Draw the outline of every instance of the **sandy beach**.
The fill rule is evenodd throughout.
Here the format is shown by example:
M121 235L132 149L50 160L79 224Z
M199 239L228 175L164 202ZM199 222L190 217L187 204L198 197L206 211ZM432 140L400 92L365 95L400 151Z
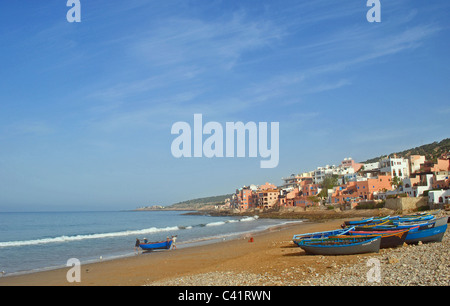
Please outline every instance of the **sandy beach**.
M4 276L0 278L0 286L247 286L348 285L378 285L367 282L366 275L368 270L367 263L370 258L375 258L381 262L383 273L383 280L379 285L450 285L450 266L448 262L450 240L447 233L442 243L433 243L415 246L405 246L394 249L384 249L377 253L343 256L320 256L308 255L292 243L292 236L296 234L337 229L345 221L360 218L343 218L330 220L289 224L252 235L253 242L246 236L231 240L205 245L146 253L135 256L81 265L81 283L69 283L66 278L69 267L61 269L14 276Z
M318 223L308 222L280 227L253 235L253 242L249 242L249 237L244 237L234 240L167 251L156 251L129 257L88 264L81 266L81 283L68 283L66 277L69 267L61 269L14 276L5 276L0 278L0 286L77 286L141 286L179 277L210 272L233 272L240 273L244 272L260 274L269 272L275 276L283 274L287 267L297 266L307 268L316 265L317 258L313 256L303 256L303 251L294 245L291 240L294 234L338 228L342 223L342 219ZM343 257L339 260L352 260L352 257Z

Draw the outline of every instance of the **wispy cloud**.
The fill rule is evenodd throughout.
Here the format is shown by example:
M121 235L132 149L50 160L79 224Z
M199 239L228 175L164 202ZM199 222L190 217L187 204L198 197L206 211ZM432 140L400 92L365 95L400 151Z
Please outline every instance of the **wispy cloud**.
M229 17L223 17L219 20L207 21L198 19L176 18L165 20L159 24L153 29L144 33L140 39L133 44L132 48L135 55L153 65L165 67L176 65L183 65L212 66L217 69L229 69L233 68L244 52L250 51L257 48L266 47L283 36L282 30L269 21L252 19L248 20L243 12L238 12Z
M41 120L20 120L22 121L15 122L3 127L3 132L1 133L4 137L13 136L11 137L28 135L31 136L42 136L54 133L55 129L50 125L48 123Z
M416 13L409 13L393 23L386 22L376 28L369 29L364 25L338 27L336 31L322 33L318 36L308 34L303 41L291 44L281 52L304 54L308 59L297 72L284 67L277 73L245 80L245 86L233 83L233 91L222 90L221 81L233 82L234 71L249 63L242 60L248 53L271 49L274 45L282 45L290 38L288 31L295 31L294 23L298 23L298 28L313 22L314 18L294 20L290 19L288 24L276 19L267 20L253 16L249 19L244 10L215 19L175 17L153 22L151 29L123 38L127 41L126 54L150 71L146 74L131 74L127 81L113 82L93 91L87 97L93 102L90 123L100 130L112 131L124 128L167 126L161 122L162 118L178 118L187 113L199 112L222 117L276 104L286 106L301 103L302 96L330 91L352 85L352 75L348 73L350 69L375 62L376 60L418 48L430 37L441 30L438 26L427 24L418 24L412 27L404 25L416 17ZM313 13L321 17L314 22L343 18L360 11L360 7L354 6L324 13L315 5ZM263 60L258 64L263 65L266 60L270 60L270 56L264 51ZM326 2L320 2L319 7L326 7ZM302 6L303 12L309 11L307 6Z

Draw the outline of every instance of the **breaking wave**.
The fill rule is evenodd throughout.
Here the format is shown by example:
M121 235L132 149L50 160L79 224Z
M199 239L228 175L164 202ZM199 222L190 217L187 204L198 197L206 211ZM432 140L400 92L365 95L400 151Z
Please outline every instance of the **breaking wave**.
M195 227L212 226L221 226L229 223L254 221L258 219L258 215L253 217L247 217L237 220L231 220L214 222L203 224L184 226L175 226L160 228L153 227L145 229L135 230L131 230L116 232L104 233L88 234L68 236L64 235L56 237L36 239L32 240L16 241L0 242L0 248L28 246L56 243L61 243L93 239L99 239L119 237L130 236L137 236L162 232L171 232L179 230L189 230Z

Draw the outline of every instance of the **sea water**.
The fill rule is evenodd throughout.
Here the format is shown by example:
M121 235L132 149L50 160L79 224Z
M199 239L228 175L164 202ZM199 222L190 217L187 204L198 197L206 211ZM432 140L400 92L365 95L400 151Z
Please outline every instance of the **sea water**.
M65 267L69 259L76 258L84 263L110 259L127 256L134 256L134 247L136 238L152 241L160 241L177 234L177 248L189 247L201 243L217 242L251 234L260 231L291 221L270 219L261 219L255 216L243 217L215 217L200 215L186 215L186 212L174 211L118 211L114 212L56 212L0 213L0 271L4 275L17 274L56 268Z

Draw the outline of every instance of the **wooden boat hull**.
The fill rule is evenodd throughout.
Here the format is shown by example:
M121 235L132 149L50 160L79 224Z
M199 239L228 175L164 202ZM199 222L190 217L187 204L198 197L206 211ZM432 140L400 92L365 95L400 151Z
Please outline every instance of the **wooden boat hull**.
M419 241L423 243L432 242L441 242L444 235L447 229L447 224L441 226L423 230L419 230L414 232L409 232L406 238L405 242L409 244L415 244L419 242Z
M372 221L365 223L363 223L352 225L350 226L360 227L370 228L378 226L386 225L389 224L390 221L388 220L375 220L377 221ZM350 225L348 225L344 222L345 223L340 226L343 228L349 227Z
M344 224L347 226L358 225L371 223L372 222L374 218L372 216L371 218L361 219L363 220L348 221L344 221Z
M437 227L442 226L448 223L448 221L449 217L445 216L445 217L438 218L435 220L435 224L434 227Z
M345 235L346 234L350 231L356 229L353 227L349 227L351 228L344 229L340 229L329 231L317 232L313 233L309 233L294 235L293 238L293 242L298 245L298 241L305 239L322 239L327 238L331 236Z
M381 236L375 237L354 238L334 239L329 238L325 239L319 239L303 240L299 242L299 246L308 254L321 255L347 255L379 252L381 241Z
M381 231L390 231L404 229L410 229L410 232L413 232L419 230L429 229L435 227L435 221L430 222L424 221L425 222L411 223L402 225L396 224L398 225L387 225L389 224L375 226L373 227L355 227L356 232L357 231L368 231L372 230Z
M397 247L403 245L410 230L406 229L407 230L389 231L350 231L349 234L351 236L359 236L357 235L366 236L377 236L377 235L381 236L381 240L380 247L381 249L386 248L392 248Z
M140 244L141 249L144 250L148 251L149 250L166 249L170 249L170 248L172 244L172 240L168 241L154 242L144 244Z
M427 221L432 220L436 218L434 215L424 215L426 216L408 217L401 217L399 218L395 221L393 222L412 222Z

